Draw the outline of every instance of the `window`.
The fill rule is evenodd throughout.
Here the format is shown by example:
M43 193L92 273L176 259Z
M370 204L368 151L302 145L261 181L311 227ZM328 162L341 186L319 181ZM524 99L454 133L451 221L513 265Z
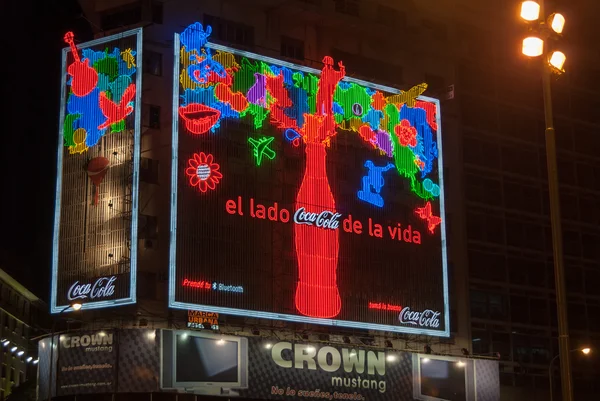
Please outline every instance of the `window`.
M441 41L446 41L447 37L447 29L445 25L441 23L425 19L422 22L422 26L426 29L430 31L434 39Z
M370 58L361 55L350 53L334 48L331 51L331 55L336 63L340 60L344 61L345 66L363 77L370 79L376 78L377 79L393 86L400 86L403 82L403 71L401 66Z
M163 22L163 2L153 1L151 6L152 16L152 22L158 24L162 24Z
M115 11L110 11L102 15L100 23L102 30L110 30L136 24L140 22L142 17L142 7L140 4L136 4L125 8L121 8Z
M149 108L149 124L150 128L159 129L160 127L160 113L161 111L160 106L150 105Z
M16 369L12 368L10 370L10 375L9 380L12 382L14 382L15 378L15 370Z
M382 5L378 5L377 12L377 21L384 25L392 27L396 29L401 29L405 28L407 24L406 19L406 15L402 12L391 7L386 6Z
M139 218L138 230L139 234L138 234L140 239L156 239L158 231L158 220L157 216L146 215L140 213Z
M204 24L212 26L212 37L219 40L249 47L254 45L254 27L207 14L204 14Z
M281 56L290 58L298 60L304 60L304 43L303 41L285 36L281 36L281 47L280 52Z
M428 85L428 91L432 92L436 92L441 91L445 89L445 81L443 77L433 74L426 73L425 76L425 81Z
M159 184L159 162L158 160L142 157L140 161L140 181L152 184Z
M144 49L143 62L144 73L148 73L152 75L158 76L162 76L162 54L158 52Z
M359 16L359 0L335 0L335 11L341 13L354 16Z

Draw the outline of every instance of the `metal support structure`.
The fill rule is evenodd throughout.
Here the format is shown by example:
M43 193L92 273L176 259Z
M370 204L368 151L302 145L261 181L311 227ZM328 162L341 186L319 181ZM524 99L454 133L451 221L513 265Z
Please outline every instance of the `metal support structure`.
M551 71L548 62L548 47L544 45L544 53L542 57L542 76L545 122L546 157L547 161L550 213L552 235L553 257L557 306L559 352L561 376L562 401L573 401L573 395L571 371L567 308L567 300L563 254L563 250L558 177L557 164L555 131L553 121L553 114L551 92ZM544 1L540 0L540 13L543 22L545 17ZM550 378L553 372L550 371Z

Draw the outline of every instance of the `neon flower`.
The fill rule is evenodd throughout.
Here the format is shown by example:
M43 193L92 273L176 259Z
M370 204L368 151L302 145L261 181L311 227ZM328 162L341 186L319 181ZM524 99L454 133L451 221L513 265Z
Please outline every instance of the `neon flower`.
M201 192L205 192L209 189L213 190L222 178L223 176L219 171L220 167L218 163L213 163L213 155L211 154L206 155L203 151L198 154L196 152L188 161L189 166L186 170L186 174L189 178L189 182L191 186L197 186Z
M415 147L417 144L417 132L416 128L412 127L410 123L407 119L403 119L400 124L395 126L394 130L400 141L401 145L406 146Z

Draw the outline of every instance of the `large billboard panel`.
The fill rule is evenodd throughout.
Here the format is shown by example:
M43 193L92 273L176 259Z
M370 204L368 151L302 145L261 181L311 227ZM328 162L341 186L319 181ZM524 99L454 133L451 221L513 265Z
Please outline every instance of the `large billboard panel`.
M74 36L70 31L63 39L70 45L62 51L61 96L59 128L55 214L52 269L51 313L59 313L75 302L81 303L84 309L89 309L134 303L136 298L138 182L139 171L142 61L142 29L129 31L76 45Z
M337 344L282 340L274 338L225 335L208 331L127 329L111 331L87 331L63 334L54 356L57 385L48 382L49 375L40 373L39 379L40 400L48 392L48 388L57 389L52 395L70 395L95 393L170 393L172 398L162 394L161 399L174 399L179 393L232 398L275 400L298 400L307 399L370 401L496 401L500 400L498 360L492 360L414 353L348 344ZM48 369L50 356L48 350L49 341L40 344L40 365Z
M300 322L441 336L449 336L448 287L445 230L440 101L422 95L428 85L422 84L405 91L348 78L343 61L325 57L321 71L206 42L212 30L196 22L175 37L175 53L173 109L170 276L169 306L176 308Z

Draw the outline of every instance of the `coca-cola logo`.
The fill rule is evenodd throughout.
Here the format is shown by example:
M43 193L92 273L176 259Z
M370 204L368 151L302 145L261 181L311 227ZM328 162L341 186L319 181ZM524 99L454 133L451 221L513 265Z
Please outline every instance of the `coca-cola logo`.
M435 328L439 328L440 324L439 318L441 313L430 309L427 309L421 312L412 310L408 307L404 307L399 314L399 319L400 323L413 325L417 326Z
M319 213L306 212L304 207L300 207L302 208L297 209L294 215L294 222L297 224L301 224L314 225L321 228L330 229L338 229L339 225L339 218L342 214L333 212L326 210Z
M81 283L77 281L71 285L67 294L67 297L69 301L80 299L95 299L111 297L115 292L115 283L118 277L114 276L104 277L98 278L94 283Z

